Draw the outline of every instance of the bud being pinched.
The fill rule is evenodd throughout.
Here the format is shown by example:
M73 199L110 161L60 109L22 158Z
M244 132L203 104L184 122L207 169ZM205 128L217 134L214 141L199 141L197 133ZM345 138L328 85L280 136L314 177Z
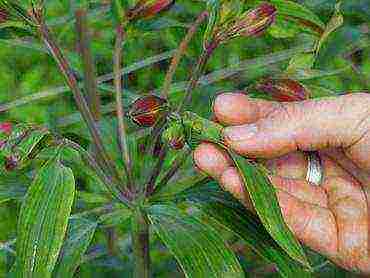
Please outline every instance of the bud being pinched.
M178 122L170 122L169 126L168 126L162 134L162 139L164 143L169 145L169 147L173 149L178 150L183 148L185 144L185 138L184 129L182 124Z
M305 100L309 98L309 93L304 86L297 81L292 79L277 79L265 78L256 85L257 89L266 93L271 96L274 100L282 102L300 101Z
M127 18L130 20L145 19L150 18L165 10L169 9L174 3L176 1L172 0L139 0L135 6L133 8L129 10L127 14Z
M270 26L271 26L275 19L277 11L273 5L269 3L262 3L254 9L253 9L242 14L227 22L226 26L221 26L216 30L215 39L221 43L226 42L236 37L243 36L257 36L261 34Z
M140 98L133 103L130 107L129 112L128 110L128 115L131 119L134 122L138 125L144 127L149 127L153 126L160 117L166 112L168 108L167 101L164 99L154 95L145 96Z

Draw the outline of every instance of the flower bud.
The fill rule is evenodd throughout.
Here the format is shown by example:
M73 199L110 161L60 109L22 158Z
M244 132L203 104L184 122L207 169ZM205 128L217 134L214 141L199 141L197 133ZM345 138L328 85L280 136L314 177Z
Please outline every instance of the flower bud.
M12 130L12 124L8 122L3 122L5 123L0 123L0 149L4 144L7 137L11 134Z
M18 158L14 155L10 155L12 156L7 157L5 160L4 166L6 171L12 171L16 169L18 167L19 163L19 158Z
M277 10L272 4L268 3L261 3L259 6L238 16L223 28L220 28L219 32L216 35L216 39L220 42L225 42L233 38L241 36L245 36L249 37L253 36L257 36L263 33L274 21L276 16Z
M304 86L297 81L292 79L275 79L265 78L256 85L257 89L266 93L271 96L274 100L282 102L302 101L309 98L309 93Z
M183 127L181 123L176 122L172 122L169 127L166 128L162 135L162 139L164 143L169 145L170 148L177 150L179 150L183 148L185 144L185 136Z
M139 0L137 4L131 9L128 11L127 16L129 20L146 19L150 18L163 11L168 9L173 5L175 1L173 0Z
M153 126L160 117L164 114L167 109L167 101L161 98L154 95L148 95L150 96L145 96L137 100L131 105L129 110L128 115L131 119L134 122L138 125L144 127L149 127Z
M0 24L6 22L8 18L8 12L4 9L0 8Z

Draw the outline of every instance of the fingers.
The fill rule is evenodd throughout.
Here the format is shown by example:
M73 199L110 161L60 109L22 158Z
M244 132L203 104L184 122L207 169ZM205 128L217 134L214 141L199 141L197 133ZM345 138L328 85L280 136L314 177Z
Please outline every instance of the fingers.
M302 201L288 193L284 191L278 190L277 194L282 213L287 225L288 225L291 230L300 241L316 251L331 258L335 256L337 252L337 231L335 219L332 213L327 209Z
M366 196L358 182L344 170L340 171L331 171L329 170L323 182L322 187L326 190L328 198L328 208L332 211L336 221L338 230L338 248L337 261L343 266L348 269L357 270L363 269L362 263L364 258L368 258L368 230L369 226L368 211ZM333 169L334 162L327 158L323 158L323 164L326 169Z
M330 147L342 147L346 149L346 153L360 166L366 169L370 169L370 158L369 154L370 144L370 94L356 94L321 100L290 103L281 103L250 100L247 96L240 94L233 96L229 94L223 94L216 99L214 109L218 120L226 124L239 125L226 127L224 131L225 140L228 145L240 154L255 157L263 157L268 158L277 157L296 150L315 150Z
M310 186L306 181L295 179L288 179L276 176L272 177L272 181L277 190L277 194L283 215L286 222L298 239L317 251L329 256L334 256L337 247L335 219L326 207L327 205L327 198L322 188ZM224 158L225 153L220 149L208 143L203 143L194 151L194 160L200 170L216 178L224 189L230 192L244 204L247 208L252 209L252 204L244 187L243 181L236 168L229 165L229 160ZM224 161L222 166L215 167L214 161ZM222 169L222 174L215 173L220 169Z
M252 123L264 117L277 107L277 103L263 100L253 99L249 98L246 94L240 93L223 93L218 96L215 101L213 107L214 114L218 121L226 125L239 125L243 124Z

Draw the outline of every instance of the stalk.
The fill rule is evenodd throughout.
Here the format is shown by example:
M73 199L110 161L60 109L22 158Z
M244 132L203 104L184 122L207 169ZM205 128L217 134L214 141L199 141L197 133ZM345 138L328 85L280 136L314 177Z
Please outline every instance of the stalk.
M175 72L182 57L185 53L188 47L189 43L195 34L200 24L205 20L208 15L208 11L205 11L200 14L192 25L189 29L186 35L182 41L181 42L175 54L172 59L170 66L166 74L166 75L162 91L161 90L161 95L165 98L167 98L169 93L170 88L173 78Z
M128 144L124 115L124 110L122 102L122 85L121 68L123 49L122 45L124 40L124 26L120 24L116 28L116 38L114 54L113 62L114 66L114 81L116 93L116 106L118 126L118 130L119 140L121 148L122 156L123 162L124 160L125 169L128 179L128 185L129 189L132 189L133 185L132 173L131 169L132 169L131 161Z
M118 184L123 181L120 180L119 175L103 144L100 133L98 129L93 116L86 101L83 96L73 72L68 62L62 53L62 52L52 37L47 26L44 21L41 15L35 12L34 16L38 24L38 30L44 43L56 62L74 96L75 102L87 126L90 133L99 158L98 162L100 167L106 171L115 179L117 185Z
M132 236L132 243L134 262L134 269L133 278L150 278L150 267L149 244L149 226L148 221L145 215L138 208L134 214L132 220L131 234Z
M185 96L182 102L178 107L179 108L175 111L179 113L183 110L183 109L185 105L191 102L191 96L193 91L197 86L199 80L208 61L213 52L217 47L219 44L217 40L212 41L207 48L203 50L203 51L192 74L192 76L186 91Z
M185 53L191 40L194 36L200 25L208 16L208 11L203 11L196 19L189 29L187 33L181 42L173 57L169 68L166 74L164 83L161 92L161 96L167 100L169 93L172 81L173 81L173 77L179 64L181 59ZM162 128L166 122L164 118L168 115L166 113L157 123L153 128L151 134L151 138L153 138L152 143L148 149L149 153L153 151L154 145L157 140Z
M91 42L88 25L87 18L87 11L84 9L79 9L75 12L76 24L76 29L78 37L79 48L81 55L83 63L84 79L84 87L86 94L86 100L89 106L91 112L95 121L99 121L101 116L100 105L100 99L97 93L97 86L96 69L94 60L91 49Z

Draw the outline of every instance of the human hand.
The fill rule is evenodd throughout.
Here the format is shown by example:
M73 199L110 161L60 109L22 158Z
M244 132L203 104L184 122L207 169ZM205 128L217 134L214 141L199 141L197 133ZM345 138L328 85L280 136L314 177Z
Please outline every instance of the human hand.
M214 104L214 113L218 121L226 126L223 133L226 145L238 153L248 157L265 158L267 167L271 172L270 178L277 190L277 195L283 216L287 224L298 239L314 250L326 256L335 263L349 270L369 274L370 268L370 94L360 93L325 99L290 103L282 103L251 99L247 95L239 93L227 93L219 95ZM225 151L210 143L202 143L194 152L194 161L198 168L218 181L223 188L229 191L250 209L254 210L244 187L242 180ZM318 150L323 163L324 177L321 186L316 186L306 181L307 160L301 151L313 151Z

